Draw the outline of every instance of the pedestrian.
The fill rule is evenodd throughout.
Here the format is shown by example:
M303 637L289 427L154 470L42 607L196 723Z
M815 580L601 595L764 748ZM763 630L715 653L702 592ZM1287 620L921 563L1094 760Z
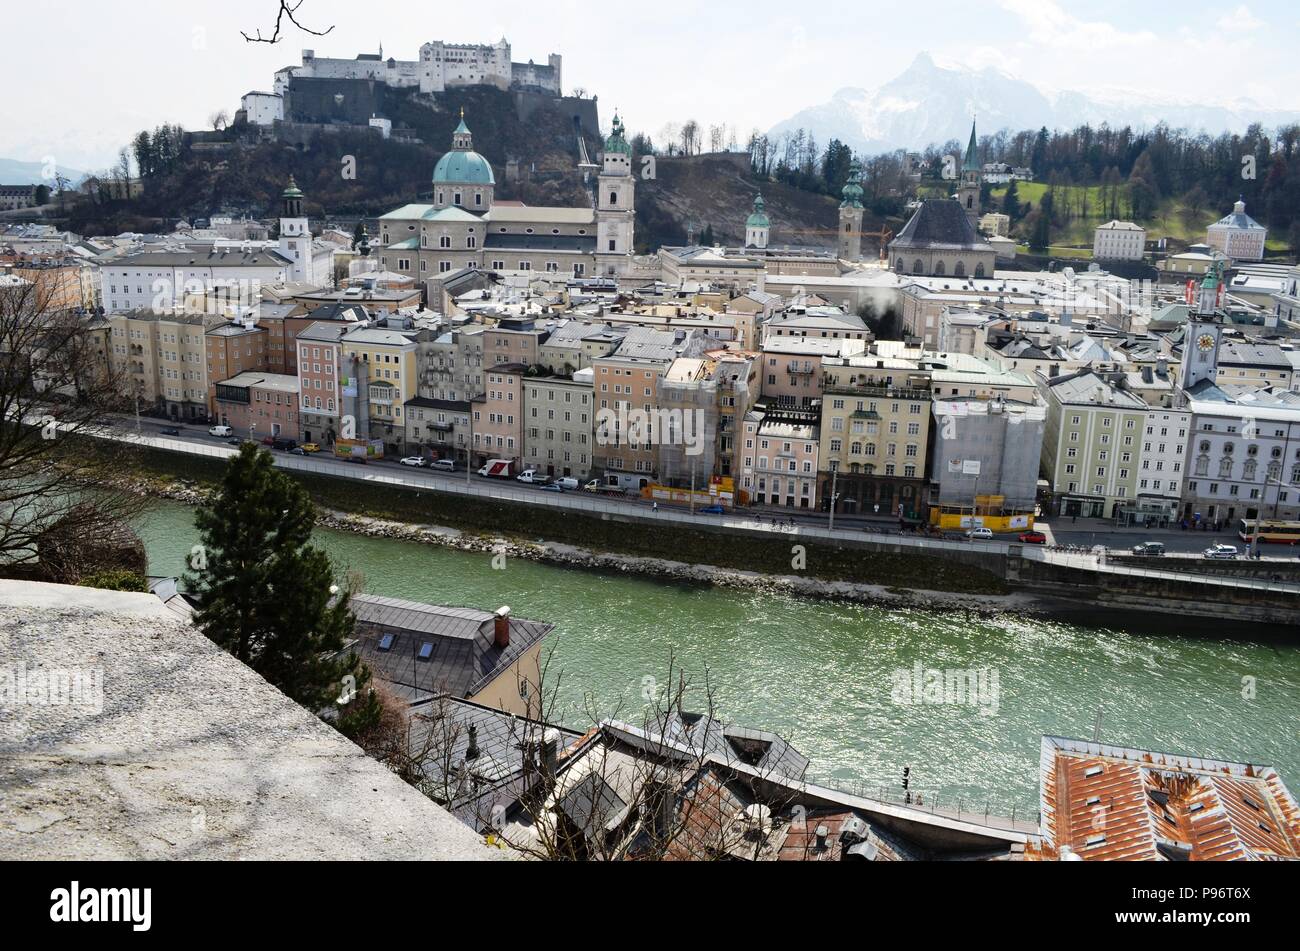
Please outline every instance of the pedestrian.
M1075 516L1072 516L1072 524L1078 523L1077 522L1077 515L1073 515Z
M658 509L658 502L653 500L652 505L652 511L657 513Z

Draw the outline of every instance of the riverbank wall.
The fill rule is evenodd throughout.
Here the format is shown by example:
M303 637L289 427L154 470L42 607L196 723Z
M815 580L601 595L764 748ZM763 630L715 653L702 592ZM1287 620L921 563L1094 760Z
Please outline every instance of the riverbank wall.
M908 607L1056 614L1064 604L1075 616L1080 605L1215 620L1289 626L1300 618L1300 595L1259 586L1232 586L1213 578L1163 577L1102 571L1082 565L1056 564L1024 556L1024 546L1012 545L1005 550L947 545L928 552L918 541L837 537L834 544L762 529L718 525L703 518L686 532L630 508L627 512L575 513L487 497L468 497L391 485L373 486L311 473L291 472L324 511L321 524L332 528L542 561L585 570L635 573L667 580L786 592L807 597L831 597ZM123 475L137 480L143 491L195 504L220 477L222 462L141 447L135 472Z

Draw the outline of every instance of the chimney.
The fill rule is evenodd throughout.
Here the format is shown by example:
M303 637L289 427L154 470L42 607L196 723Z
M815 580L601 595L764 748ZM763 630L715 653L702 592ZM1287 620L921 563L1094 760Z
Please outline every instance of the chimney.
M510 638L510 606L501 606L494 614L494 647L503 650L509 646Z
M825 824L819 824L816 828L815 832L816 850L820 852L827 849L829 829Z
M479 755L479 748L477 742L477 725L471 724L468 729L468 744L465 756L466 761L476 759Z
M541 767L543 775L548 783L553 783L557 771L558 753L560 738L560 732L554 728L547 728L543 734L541 745Z

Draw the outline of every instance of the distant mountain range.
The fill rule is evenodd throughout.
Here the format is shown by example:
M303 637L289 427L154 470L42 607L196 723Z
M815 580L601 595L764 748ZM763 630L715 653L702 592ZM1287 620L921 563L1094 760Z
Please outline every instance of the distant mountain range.
M0 158L0 185L49 184L53 189L54 183L47 181L42 174L44 167L43 163ZM57 171L76 185L88 174L84 171L60 166Z
M1148 129L1163 121L1173 127L1198 132L1244 131L1252 122L1271 127L1300 121L1300 111L1262 109L1248 100L1229 106L1166 101L1127 92L1104 96L1074 92L1049 93L993 67L980 70L939 65L923 51L903 73L876 89L846 88L837 92L830 101L801 111L770 129L769 136L777 137L801 128L813 134L821 147L836 137L859 153L873 154L902 149L918 151L956 139L964 148L973 115L977 117L980 135L1039 128L1068 129L1085 124Z

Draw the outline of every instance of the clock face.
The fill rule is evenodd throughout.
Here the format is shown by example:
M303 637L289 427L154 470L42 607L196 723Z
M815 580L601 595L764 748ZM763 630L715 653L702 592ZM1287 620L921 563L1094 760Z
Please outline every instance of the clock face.
M1213 349L1214 345L1214 339L1212 335L1204 334L1197 339L1197 347L1203 352L1207 352Z

